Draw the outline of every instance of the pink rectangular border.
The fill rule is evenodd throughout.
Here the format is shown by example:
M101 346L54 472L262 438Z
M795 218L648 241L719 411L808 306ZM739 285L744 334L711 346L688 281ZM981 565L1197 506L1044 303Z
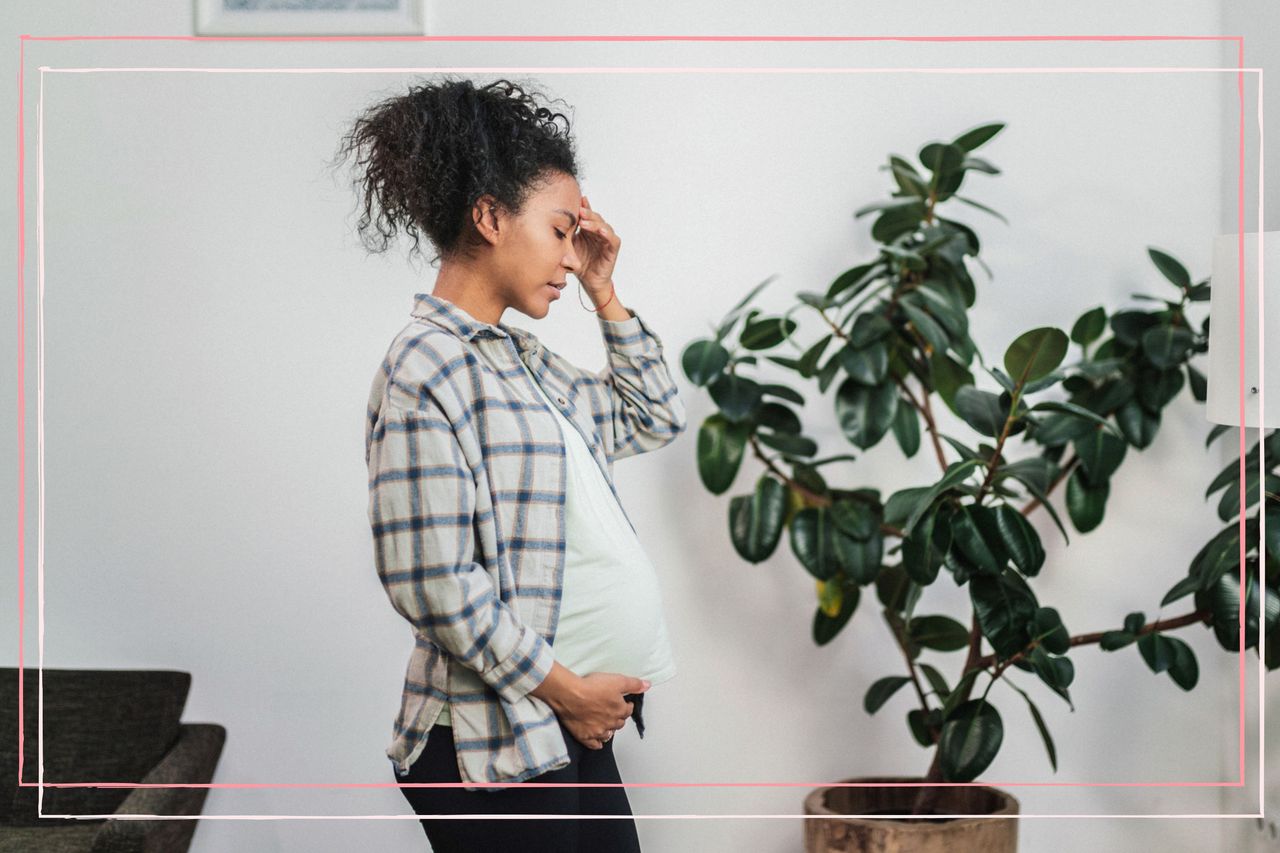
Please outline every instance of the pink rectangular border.
M1240 378L1240 420L1244 423L1244 268L1243 241L1244 155L1244 72L1257 73L1259 85L1258 104L1260 139L1262 126L1262 69L1243 68L1243 36L1132 36L1110 35L1082 36L782 36L424 36L159 36L140 35L120 36L31 36L23 33L20 37L20 56L18 80L18 208L19 240L18 264L18 359L19 510L18 515L19 617L18 668L19 718L18 785L28 787L171 787L244 788L311 787L334 788L403 787L408 783L313 783L309 784L271 783L244 784L221 783L171 785L145 785L138 783L112 783L104 782L82 783L26 783L21 780L24 758L22 747L25 741L23 703L23 650L25 590L25 352L25 162L23 88L25 65L25 45L26 41L137 40L160 41L475 41L493 42L518 41L769 41L912 41L935 42L1000 41L1156 41L1165 40L1196 41L1200 40L1233 41L1237 42L1237 88L1240 98L1240 113L1238 198L1239 304ZM925 785L975 785L1017 787L1056 786L1071 787L1240 787L1246 784L1245 771L1244 701L1245 697L1244 640L1244 585L1241 585L1239 638L1240 642L1239 665L1240 676L1239 739L1239 757L1240 777L1237 782L1105 782L1098 783L1078 782L1004 782L991 781L960 783L862 783L810 782L682 783L582 783L573 787L769 787L855 787L871 785L876 787L897 786L911 787ZM1259 775L1262 779L1263 743L1265 724L1265 703L1260 682L1259 760L1260 764ZM1263 806L1260 801L1259 814L1199 815L1126 815L1122 817L1261 817ZM1164 67L1124 70L1162 72L1177 71L1224 71L1233 69ZM478 785L508 785L508 783L423 783L413 787L454 787L464 784L474 787ZM1244 429L1239 429L1240 476L1243 482L1245 448ZM1019 815L1022 817L1121 817L1120 815ZM1262 301L1262 238L1260 233L1259 248L1259 306ZM1259 668L1264 680L1263 660L1265 653L1265 636L1259 636ZM1245 550L1243 533L1244 521L1242 512L1239 524L1241 529L1240 555L1243 564ZM1096 71L1104 69L1005 69L1016 71L1036 71L1059 70ZM523 782L518 784L539 787L560 786L566 783L535 783ZM1259 310L1259 345L1261 361L1263 315ZM946 69L926 69L894 68L895 72L928 70L946 73ZM1260 403L1263 399L1265 384L1260 363ZM1259 186L1262 184L1262 150L1260 145L1259 156ZM262 816L208 816L191 816L197 818L266 817ZM737 70L764 71L791 70L785 69L752 68ZM74 815L66 817L116 817L112 815ZM348 71L354 69L304 69L312 71ZM823 68L809 70L818 71L858 70L850 69ZM769 817L765 815L726 815L726 817ZM512 815L506 817L556 817L543 815ZM993 73L999 69L973 69L980 73ZM42 185L38 189L38 206L42 207ZM1260 223L1263 200L1261 190L1259 196ZM181 69L200 71L247 69ZM40 250L41 272L43 276L43 246ZM43 585L43 566L40 566L39 584ZM553 69L539 68L534 70L545 73ZM775 817L808 817L793 815L776 815ZM611 68L598 70L645 70ZM367 815L357 815L349 817L383 817ZM644 817L672 817L664 814ZM953 817L976 817L971 815L958 815ZM1265 520L1261 520L1262 527L1265 534ZM1260 786L1260 799L1265 786ZM421 818L415 815L398 817ZM144 819L148 816L132 816ZM163 816L178 818L185 816ZM960 69L952 69L953 74Z

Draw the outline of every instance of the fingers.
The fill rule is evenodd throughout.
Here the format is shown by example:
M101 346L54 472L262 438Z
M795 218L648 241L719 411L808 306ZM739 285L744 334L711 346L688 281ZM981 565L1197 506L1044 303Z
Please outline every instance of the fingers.
M614 236L612 229L597 212L592 209L586 196L584 195L580 206L579 217L579 226L602 236L609 238Z

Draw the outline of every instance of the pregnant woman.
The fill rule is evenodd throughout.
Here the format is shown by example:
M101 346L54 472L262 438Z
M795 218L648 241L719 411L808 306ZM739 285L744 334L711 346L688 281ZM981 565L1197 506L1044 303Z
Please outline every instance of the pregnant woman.
M343 140L342 157L356 153L365 203L359 229L371 251L383 251L399 228L436 246L440 267L431 293L416 293L408 323L393 339L373 381L366 421L369 507L377 571L393 607L412 625L414 642L389 748L396 779L435 851L639 851L638 834L612 749L614 734L632 717L641 736L645 691L675 675L658 582L612 481L614 461L665 446L686 428L686 417L657 335L635 311L624 307L612 276L622 240L582 193L567 118L538 105L529 90L504 79L480 88L465 80L421 85L367 109ZM530 332L500 321L507 308L540 320L561 297L569 273L578 280L580 308L593 312L608 363L598 372L581 369L550 350ZM594 819L449 819L451 815L609 815Z

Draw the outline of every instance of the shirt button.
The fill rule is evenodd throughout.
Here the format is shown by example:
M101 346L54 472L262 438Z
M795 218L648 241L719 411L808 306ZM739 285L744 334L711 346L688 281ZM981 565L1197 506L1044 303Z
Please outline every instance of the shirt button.
M562 404L565 404L566 402L565 398L561 397L557 397L558 402Z

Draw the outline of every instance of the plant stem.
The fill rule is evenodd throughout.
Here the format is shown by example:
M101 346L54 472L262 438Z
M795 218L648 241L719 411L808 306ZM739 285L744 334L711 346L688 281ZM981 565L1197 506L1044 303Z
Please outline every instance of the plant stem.
M1142 627L1134 636L1141 636L1153 632L1170 630L1205 621L1212 615L1209 609L1199 609L1178 617L1152 622ZM1070 639L1069 643L1071 647L1098 643L1106 632L1095 632L1075 636ZM1028 647L998 665L994 675L998 676L1001 671L1030 652L1032 645ZM979 658L976 662L977 666L984 669L998 662L994 654Z
M998 467L1002 449L1015 419L1015 415L1020 397L1021 384L1015 386L1015 391L1012 395L1009 414L1002 428L995 447L987 466L987 473L975 498L975 506L981 504Z
M931 438L940 467L945 472L947 468L946 458L941 445L937 428L930 406L930 393L921 382L922 402L918 402L903 379L894 376L893 379L911 404L925 420L927 430Z
M1071 472L1080 462L1079 456L1072 456L1070 460L1065 466L1061 466L1058 474L1045 491L1045 496L1048 497L1053 491ZM1039 498L1035 498L1026 505L1021 510L1022 515L1026 516L1040 506L1041 502Z
M829 506L834 502L832 498L814 492L792 478L788 477L772 460L768 458L754 435L748 438L754 453L759 460L777 477L789 488L801 494L807 506ZM881 533L903 538L905 537L905 531L892 525L882 523L879 528Z
M969 649L966 661L961 674L961 680L957 687L963 686L957 705L969 699L976 678L965 681L964 676L976 666L981 657L982 632L975 612L972 618ZM918 791L913 807L912 814L923 814L931 810L940 792L940 788L935 786L921 786ZM933 759L924 779L925 782L942 782L940 744L935 747Z
M922 711L927 717L930 710L916 670L916 667L912 659L904 637L890 623L891 631L897 644L901 650L907 665L909 675L919 700ZM929 727L930 733L934 731L933 727Z

